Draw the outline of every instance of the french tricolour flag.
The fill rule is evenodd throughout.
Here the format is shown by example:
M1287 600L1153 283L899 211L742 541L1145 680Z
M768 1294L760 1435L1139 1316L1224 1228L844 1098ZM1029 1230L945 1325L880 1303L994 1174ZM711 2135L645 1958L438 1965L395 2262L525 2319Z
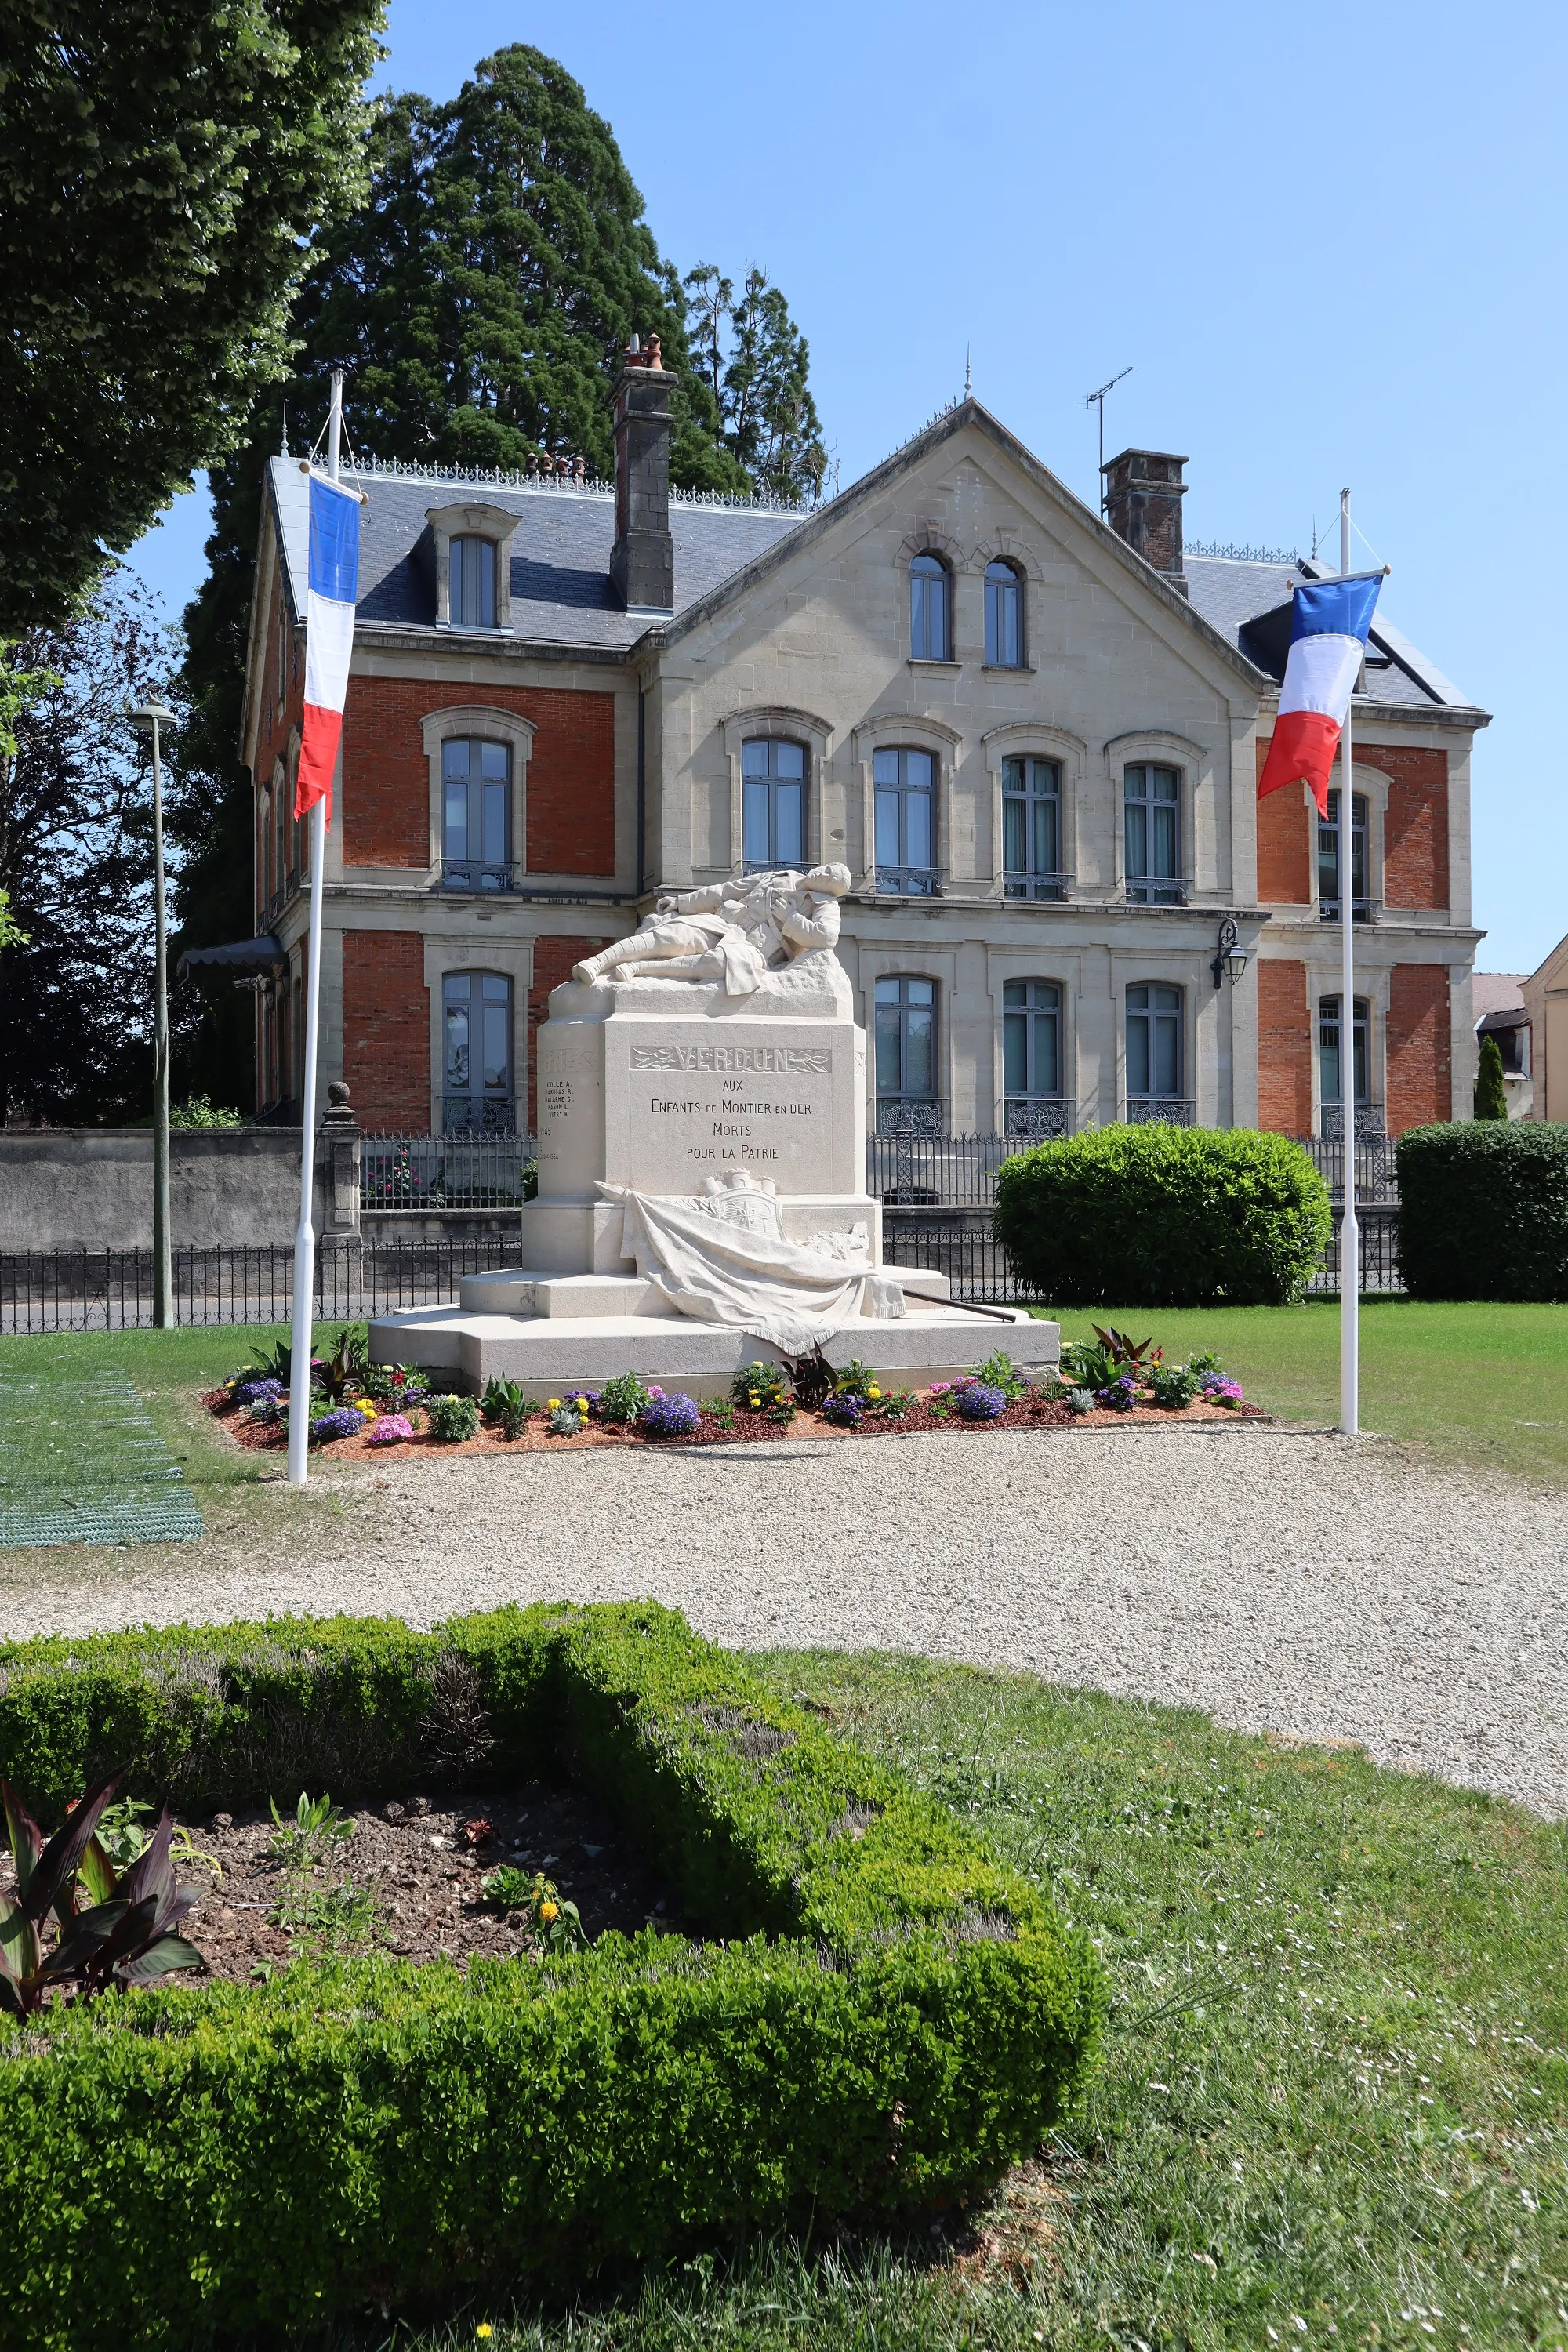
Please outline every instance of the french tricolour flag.
M1383 577L1381 572L1296 586L1290 642L1276 726L1258 788L1258 799L1300 780L1310 785L1320 814L1326 818L1329 779L1365 646Z
M358 493L312 471L310 483L309 567L306 673L303 719L295 803L295 817L303 817L324 796L328 826L331 816L331 785L341 738L356 607L361 501Z

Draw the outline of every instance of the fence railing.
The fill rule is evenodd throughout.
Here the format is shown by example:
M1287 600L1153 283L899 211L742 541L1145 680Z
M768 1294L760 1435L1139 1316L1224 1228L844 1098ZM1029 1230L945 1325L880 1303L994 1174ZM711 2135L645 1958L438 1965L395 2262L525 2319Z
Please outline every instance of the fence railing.
M360 1195L362 1209L384 1210L498 1209L520 1206L531 1193L535 1144L527 1135L466 1130L438 1135L393 1132L363 1135L361 1141Z
M0 1253L0 1334L148 1328L153 1323L153 1261L151 1250ZM313 1313L321 1320L355 1320L390 1311L455 1302L462 1276L492 1270L498 1251L494 1240L476 1239L369 1246L324 1241L316 1254ZM174 1320L186 1326L286 1321L293 1312L293 1249L287 1245L175 1250L173 1254Z

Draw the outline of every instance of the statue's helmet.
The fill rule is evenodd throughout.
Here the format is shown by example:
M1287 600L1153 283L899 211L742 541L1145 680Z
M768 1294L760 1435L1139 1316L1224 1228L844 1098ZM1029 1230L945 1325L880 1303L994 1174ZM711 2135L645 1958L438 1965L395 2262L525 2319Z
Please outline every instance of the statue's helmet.
M838 898L847 894L852 887L851 870L844 864L830 863L813 867L805 877L803 887Z

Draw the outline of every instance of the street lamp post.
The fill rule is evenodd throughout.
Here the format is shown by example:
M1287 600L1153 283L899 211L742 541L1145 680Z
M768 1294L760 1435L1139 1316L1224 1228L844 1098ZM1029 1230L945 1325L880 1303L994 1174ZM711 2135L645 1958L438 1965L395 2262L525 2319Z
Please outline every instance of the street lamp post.
M169 1044L166 948L166 906L161 780L161 729L174 725L174 713L153 698L126 714L138 734L152 742L155 914L155 1005L153 1109L154 1198L153 1202L153 1327L170 1328L174 1323L170 1201L169 1094Z

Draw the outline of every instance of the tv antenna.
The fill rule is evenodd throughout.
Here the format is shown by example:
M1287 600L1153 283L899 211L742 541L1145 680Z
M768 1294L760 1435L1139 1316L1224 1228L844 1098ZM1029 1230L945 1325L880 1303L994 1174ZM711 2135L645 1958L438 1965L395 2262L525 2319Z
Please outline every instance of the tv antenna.
M1104 479L1104 402L1109 392L1127 375L1133 372L1133 366L1130 365L1086 397L1086 405L1099 405L1100 510L1103 520L1107 510Z

